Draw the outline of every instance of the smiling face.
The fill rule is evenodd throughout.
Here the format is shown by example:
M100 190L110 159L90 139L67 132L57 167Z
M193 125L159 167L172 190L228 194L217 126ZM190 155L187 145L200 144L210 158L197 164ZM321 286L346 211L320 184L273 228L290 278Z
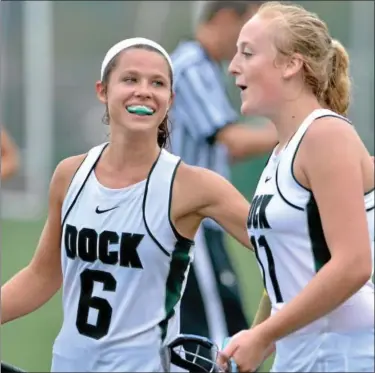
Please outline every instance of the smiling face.
M170 66L164 56L156 50L151 50L150 47L141 47L139 46L126 49L116 56L109 64L104 75L103 81L97 82L96 89L99 100L107 106L109 122L110 126L122 127L132 131L148 131L153 130L157 133L157 128L164 122L168 111L172 103L172 74Z
M283 70L282 65L276 64L277 52L272 37L273 27L272 22L268 19L264 19L257 14L245 24L240 33L237 44L237 52L229 67L229 72L235 76L236 80L236 85L242 89L241 96L242 103L241 110L242 114L249 115L266 115L274 107L278 105L282 96L283 78Z

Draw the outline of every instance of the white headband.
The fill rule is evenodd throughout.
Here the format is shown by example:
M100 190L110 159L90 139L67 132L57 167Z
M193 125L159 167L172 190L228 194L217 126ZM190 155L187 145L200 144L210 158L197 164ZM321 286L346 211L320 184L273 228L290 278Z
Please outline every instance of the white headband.
M105 57L102 63L101 68L101 80L103 80L105 70L112 59L122 51L130 47L140 45L146 45L154 48L160 52L164 56L168 62L173 73L172 61L170 57L166 50L162 46L155 42L149 39L138 37L134 38L131 38L121 41L110 48Z

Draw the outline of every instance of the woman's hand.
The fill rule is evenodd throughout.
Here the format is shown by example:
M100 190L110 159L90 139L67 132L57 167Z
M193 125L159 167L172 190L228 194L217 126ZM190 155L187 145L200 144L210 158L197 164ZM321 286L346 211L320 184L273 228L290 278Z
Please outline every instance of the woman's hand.
M262 331L262 327L258 326L248 330L243 330L232 337L231 340L225 348L219 355L218 362L222 367L227 367L230 359L234 361L237 366L239 372L254 372L274 350L274 342L267 340L266 335Z

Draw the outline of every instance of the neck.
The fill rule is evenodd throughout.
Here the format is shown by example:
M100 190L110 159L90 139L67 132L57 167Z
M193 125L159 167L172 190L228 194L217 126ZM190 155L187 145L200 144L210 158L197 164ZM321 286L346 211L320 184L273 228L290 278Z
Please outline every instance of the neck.
M103 156L104 159L114 171L120 171L132 169L137 169L140 173L147 172L155 161L158 156L160 149L156 141L156 135L154 132L145 134L144 132L135 133L131 133L123 131L116 131L112 126L110 137L110 142Z
M308 115L312 112L317 109L321 109L322 107L318 102L315 97L301 97L300 99L285 103L282 108L279 108L278 112L268 117L274 123L277 130L278 134L279 147L281 148L287 144L290 139L295 133Z

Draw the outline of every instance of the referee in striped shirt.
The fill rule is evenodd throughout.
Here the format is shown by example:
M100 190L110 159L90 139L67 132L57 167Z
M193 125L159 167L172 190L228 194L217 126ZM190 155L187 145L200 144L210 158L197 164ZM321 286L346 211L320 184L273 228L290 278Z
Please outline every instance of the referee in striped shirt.
M185 163L210 169L230 179L229 161L242 159L270 152L276 144L276 132L272 124L263 128L252 128L247 125L238 124L238 114L233 108L226 94L220 63L231 59L236 51L236 41L243 24L254 14L261 2L257 1L205 1L200 4L195 33L195 40L182 41L171 55L174 68L175 84L175 98L171 113L172 128L171 135L171 151L180 156ZM203 335L212 339L220 346L224 338L250 326L246 319L236 277L226 250L224 233L216 223L205 219L196 237L195 259L189 275L181 309L181 332Z

